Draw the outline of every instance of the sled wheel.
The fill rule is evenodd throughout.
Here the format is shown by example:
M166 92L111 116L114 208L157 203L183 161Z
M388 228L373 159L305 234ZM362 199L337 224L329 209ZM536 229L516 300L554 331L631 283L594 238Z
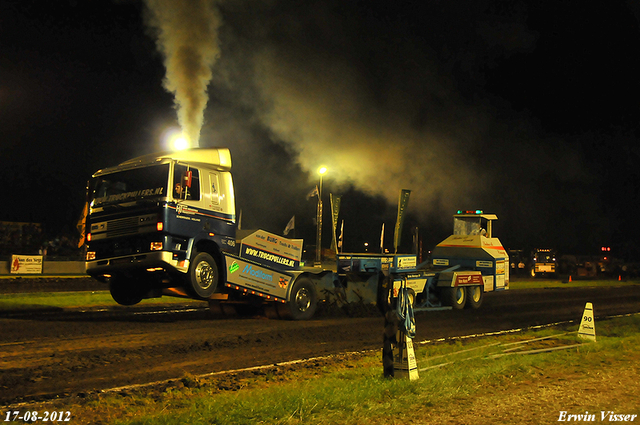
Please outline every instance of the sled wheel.
M466 287L467 303L466 308L476 309L480 307L482 303L483 299L483 287L479 286L470 286Z
M205 252L201 252L196 255L191 263L189 273L187 285L187 289L192 296L204 299L209 298L216 290L219 278L219 274L217 264L211 255Z
M462 309L465 307L467 299L466 292L464 287L447 287L442 289L442 300L443 304L451 306L455 309Z
M416 303L416 297L415 293L413 289L409 288L407 292L410 305L413 307L415 307Z
M314 315L317 308L317 302L318 298L316 292L315 285L308 279L303 278L296 281L290 293L288 301L286 305L290 318L294 320L308 320Z

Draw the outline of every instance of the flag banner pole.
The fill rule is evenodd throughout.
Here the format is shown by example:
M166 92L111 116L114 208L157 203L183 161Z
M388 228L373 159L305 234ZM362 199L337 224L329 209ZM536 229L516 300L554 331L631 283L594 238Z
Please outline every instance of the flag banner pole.
M337 224L340 207L341 198L338 195L337 197L330 193L330 198L332 214L332 240L331 249L336 253L338 253L337 238L336 239Z
M397 253L400 243L401 239L402 227L405 216L405 212L408 206L409 198L411 191L406 189L401 189L399 197L398 209L398 213L397 218L394 235L394 253Z

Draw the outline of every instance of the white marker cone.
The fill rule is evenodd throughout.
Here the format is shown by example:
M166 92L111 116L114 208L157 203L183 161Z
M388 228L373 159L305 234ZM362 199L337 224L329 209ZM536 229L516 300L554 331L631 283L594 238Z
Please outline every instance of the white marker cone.
M398 345L396 349L394 349L394 377L409 377L409 381L413 381L419 379L419 376L412 339L402 332L398 332L397 335L398 341Z
M412 340L406 335L407 352L408 356L408 363L409 377L410 381L413 381L419 379L419 375Z
M593 308L592 303L588 302L590 303L586 303L584 311L578 332L578 337L585 340L596 341L595 320L594 321Z

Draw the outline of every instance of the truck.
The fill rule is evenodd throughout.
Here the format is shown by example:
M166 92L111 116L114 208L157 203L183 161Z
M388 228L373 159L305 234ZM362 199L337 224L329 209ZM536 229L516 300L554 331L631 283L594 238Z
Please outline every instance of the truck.
M533 250L530 273L531 277L538 277L548 275L555 275L558 270L558 258L557 253L554 249L546 248L538 248Z
M212 310L228 304L242 309L263 308L276 317L299 320L311 319L322 302L344 306L354 303L375 305L380 302L383 287L408 285L416 309L480 307L484 292L508 289L508 256L497 238L492 237L491 223L498 217L476 211L460 211L454 215L454 234L433 249L432 260L418 265L414 254L339 254L335 270L303 266L301 262L301 243L262 230L240 241L236 241L236 218L231 156L229 148L200 148L151 154L128 160L116 166L99 170L92 177L88 190L89 211L87 216L86 269L89 275L108 285L112 298L120 305L134 305L147 298L176 296L208 301Z

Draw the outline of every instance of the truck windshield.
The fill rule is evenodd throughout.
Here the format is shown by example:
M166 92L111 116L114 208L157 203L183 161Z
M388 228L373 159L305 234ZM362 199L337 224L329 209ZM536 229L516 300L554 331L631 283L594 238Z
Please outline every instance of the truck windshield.
M157 198L167 196L167 189L169 170L169 164L159 165L135 169L99 176L96 183L93 205L96 206L126 202L141 199Z
M460 235L464 236L471 235L482 235L486 234L486 230L481 225L481 217L454 217L454 235Z
M555 253L553 251L545 250L538 250L535 254L535 261L540 262L554 262L556 259Z

